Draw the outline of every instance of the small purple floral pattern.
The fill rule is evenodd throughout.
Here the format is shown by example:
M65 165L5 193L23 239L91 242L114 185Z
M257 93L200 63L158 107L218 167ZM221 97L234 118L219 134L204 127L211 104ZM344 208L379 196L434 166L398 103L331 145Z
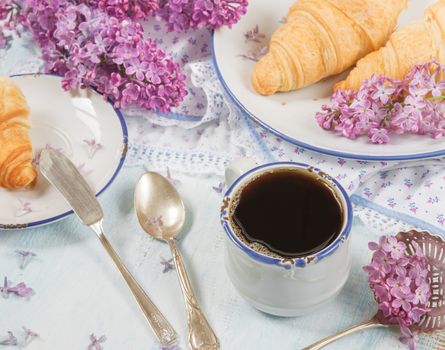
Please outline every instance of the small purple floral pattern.
M433 196L435 197L429 197L427 201L428 204L435 204L439 202L440 200L438 196Z
M398 205L397 204L394 199L395 198L389 198L387 201L388 206L392 208L394 208Z
M382 182L380 186L382 188L386 188L392 186L392 182L390 181L386 181L388 182Z
M413 185L413 184L412 180L407 178L408 179L404 179L404 184L407 188L411 188Z
M438 223L442 226L444 226L445 224L445 215L441 214L439 215L437 215L436 219Z
M409 205L409 209L412 213L417 214L417 212L419 208L417 207L415 202L410 202Z
M426 180L424 186L424 187L429 188L431 188L433 186L433 182L430 180Z
M370 188L366 187L365 189L364 187L363 194L368 198L372 197L373 193L374 192L371 192Z

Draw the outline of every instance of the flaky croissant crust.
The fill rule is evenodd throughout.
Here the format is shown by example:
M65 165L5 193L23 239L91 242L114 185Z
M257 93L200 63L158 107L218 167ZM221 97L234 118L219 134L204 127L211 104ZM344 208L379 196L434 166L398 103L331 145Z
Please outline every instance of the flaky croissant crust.
M371 53L359 61L356 66L350 73L346 79L336 84L334 89L345 89L357 91L365 80L370 78L374 74L378 76L384 75L394 79L401 79L417 64L423 64L434 59L445 65L445 0L440 0L425 11L424 18L410 23L405 27L399 29L393 33L385 47Z
M30 118L29 111L25 98L19 88L15 85L11 79L0 77L0 186L9 189L15 189L27 187L33 183L37 175L32 163L32 146L29 134L29 122Z
M285 23L272 35L268 52L255 66L252 76L252 85L257 92L264 95L271 95L278 91L289 91L310 85L326 77L342 72L368 53L382 46L388 39L395 27L399 14L406 6L407 0L298 0L290 9Z

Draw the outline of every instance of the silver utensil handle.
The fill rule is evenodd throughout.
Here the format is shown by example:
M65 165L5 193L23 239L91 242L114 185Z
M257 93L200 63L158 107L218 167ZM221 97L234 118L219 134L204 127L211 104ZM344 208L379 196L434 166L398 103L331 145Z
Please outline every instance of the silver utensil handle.
M171 249L175 263L182 291L184 296L186 306L189 332L188 341L189 349L194 350L215 350L219 349L219 343L217 338L202 311L196 299L181 255L173 239L169 239L168 243Z
M177 338L177 334L171 325L166 319L149 297L140 286L125 266L105 236L101 220L99 222L90 226L92 230L96 233L104 247L120 271L130 289L143 312L152 329L159 341L163 345L168 345L174 342Z
M377 321L376 319L372 318L373 319L358 324L351 327L340 332L336 334L323 339L301 350L318 350L335 341L343 337L353 333L359 331L370 328L377 327L387 327L387 325L384 325Z

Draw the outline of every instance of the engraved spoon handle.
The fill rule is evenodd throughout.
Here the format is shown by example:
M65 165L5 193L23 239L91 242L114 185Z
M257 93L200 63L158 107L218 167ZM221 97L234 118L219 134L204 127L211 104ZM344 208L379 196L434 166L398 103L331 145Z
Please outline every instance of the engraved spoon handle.
M343 337L353 333L359 331L370 328L377 327L387 327L387 325L382 324L374 318L363 322L353 326L340 332L336 334L323 339L301 350L316 350L320 349L329 344Z
M101 220L99 222L90 226L90 227L97 235L102 244L120 271L130 289L143 312L148 322L159 341L163 345L168 345L174 342L177 337L176 332L149 297L140 286L128 270L105 236Z
M189 349L194 350L215 350L219 349L219 343L215 334L201 310L195 296L181 255L173 239L168 239L167 241L171 249L174 259L181 287L186 305L189 331L188 340Z

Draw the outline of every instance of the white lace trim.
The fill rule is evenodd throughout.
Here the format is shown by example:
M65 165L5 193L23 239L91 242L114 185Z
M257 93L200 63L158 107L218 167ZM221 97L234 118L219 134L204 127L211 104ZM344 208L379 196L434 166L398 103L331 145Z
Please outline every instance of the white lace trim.
M128 160L125 165L129 167L144 165L150 170L161 171L168 169L173 172L180 172L189 174L210 175L214 175L223 176L225 168L231 160L226 153L222 153L210 152L206 150L200 150L180 151L170 148L156 148L145 145L130 145L128 151Z

